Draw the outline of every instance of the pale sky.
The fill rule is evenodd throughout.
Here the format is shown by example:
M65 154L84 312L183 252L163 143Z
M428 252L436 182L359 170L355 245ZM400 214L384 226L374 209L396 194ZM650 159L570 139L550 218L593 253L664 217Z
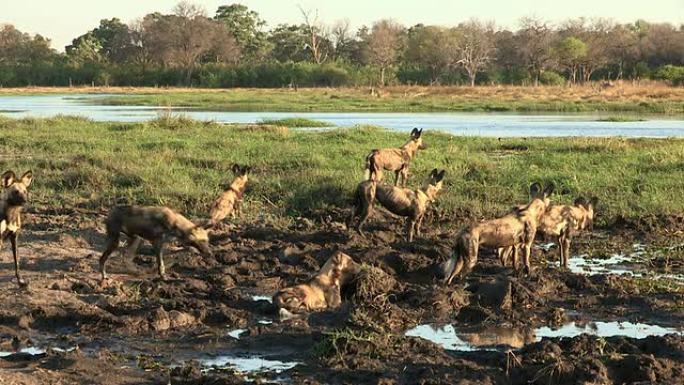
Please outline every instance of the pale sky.
M654 22L684 23L684 0L572 0L568 1L544 0L367 0L199 0L190 2L202 5L212 16L219 5L241 3L258 12L268 23L269 28L280 23L297 23L302 20L298 5L308 9L318 9L320 18L327 23L346 18L356 27L384 18L392 18L407 26L419 23L452 26L473 17L495 21L499 26L515 28L519 19L524 16L535 16L551 22L556 22L575 17L605 17L620 22L631 22L640 18ZM0 0L0 24L11 23L24 32L39 33L52 39L53 47L61 51L74 38L97 26L101 19L116 17L125 22L130 22L153 11L169 12L178 1L170 0Z

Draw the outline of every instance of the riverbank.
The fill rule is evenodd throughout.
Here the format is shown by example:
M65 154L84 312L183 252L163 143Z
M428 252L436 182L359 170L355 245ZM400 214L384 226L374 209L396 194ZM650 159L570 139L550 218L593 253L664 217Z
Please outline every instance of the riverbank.
M684 114L684 87L668 87L657 82L638 85L620 83L606 88L598 84L574 87L522 87L518 86L482 87L388 87L371 91L368 87L356 88L244 89L141 88L127 87L41 88L0 89L0 95L25 95L67 93L79 93L116 94L97 100L110 105L136 105L198 108L216 111L230 111L361 112L594 112L614 112L656 114Z

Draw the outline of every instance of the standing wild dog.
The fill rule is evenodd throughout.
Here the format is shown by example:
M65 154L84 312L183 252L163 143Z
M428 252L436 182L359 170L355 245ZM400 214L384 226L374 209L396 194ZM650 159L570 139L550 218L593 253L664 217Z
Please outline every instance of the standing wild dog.
M317 274L306 283L282 289L273 296L273 302L278 309L281 317L286 318L296 314L339 307L341 303L341 288L352 280L360 271L360 267L348 254L337 251L326 262Z
M24 287L28 285L28 282L21 278L19 269L18 244L18 237L21 226L21 220L20 216L23 205L28 201L28 188L31 184L33 179L32 171L28 171L21 176L17 181L16 174L10 170L2 174L2 192L0 195L0 247L5 239L10 238L15 267L15 275L19 286Z
M357 188L349 222L351 227L355 218L360 214L361 217L356 228L360 235L365 236L362 228L372 212L376 200L385 208L392 213L400 216L407 217L406 228L407 241L412 242L415 233L420 237L420 228L429 204L433 202L442 187L442 182L445 175L445 170L440 171L433 169L426 184L422 187L415 190L391 185L373 180L367 180L360 183Z
M213 204L210 213L210 220L209 225L214 226L223 220L230 214L234 219L240 210L243 196L248 180L248 175L250 168L246 166L241 166L237 164L234 164L231 169L235 176L229 188L224 191L216 200Z
M553 191L553 185L549 185L542 191L540 184L535 183L530 186L530 193L533 198L527 205L498 219L484 221L466 228L459 233L452 257L447 266L447 272L446 283L450 284L455 277L463 270L463 276L471 271L477 262L479 247L484 246L495 248L505 248L512 247L513 251L514 266L518 268L516 263L518 251L518 246L524 247L523 260L526 272L530 272L530 261L531 247L534 241L538 225L550 203L549 196Z
M103 281L107 279L105 265L109 255L118 248L120 234L123 233L128 236L127 256L132 257L136 252L141 240L145 239L152 243L158 266L158 273L161 279L165 279L165 268L162 255L164 246L171 237L177 237L183 242L197 249L204 256L211 256L212 252L209 245L208 234L204 228L198 226L183 216L166 207L152 207L123 205L114 207L110 212L106 221L107 245L99 261L101 275Z
M566 268L570 254L570 245L572 236L577 232L586 229L591 229L593 225L594 210L598 202L598 198L594 197L588 201L581 196L574 201L573 205L555 205L550 207L545 214L539 226L539 231L548 236L556 236L558 240L558 244L560 255L560 266Z
M382 176L383 170L391 171L395 171L395 187L399 182L400 175L402 179L402 186L405 186L408 178L409 166L411 161L416 155L418 151L427 148L423 142L422 137L423 130L415 128L411 131L410 138L404 145L399 148L395 148L373 149L366 157L366 180L382 180Z

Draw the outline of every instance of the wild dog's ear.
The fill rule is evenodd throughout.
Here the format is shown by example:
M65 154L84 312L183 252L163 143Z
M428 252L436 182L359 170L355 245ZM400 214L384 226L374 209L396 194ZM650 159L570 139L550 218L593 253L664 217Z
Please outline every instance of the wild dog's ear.
M598 197L593 197L591 198L590 199L589 204L594 208L596 207L599 201Z
M243 166L241 173L243 175L245 175L249 173L250 171L251 173L251 167L247 166Z
M416 129L415 138L416 139L420 138L422 134L423 130L422 127L420 130Z
M529 193L532 198L534 198L540 195L542 187L540 183L536 182L535 182L531 184L529 188Z
M410 135L411 137L415 137L417 135L418 131L418 129L414 127L411 132Z
M555 186L552 182L547 185L543 192L545 197L550 196L553 192L555 188Z
M24 183L25 187L29 187L32 182L33 178L33 174L31 170L29 170L22 175L21 180L21 181L23 185Z
M235 174L239 174L240 172L240 165L236 163L231 166L231 171Z
M438 169L436 168L434 168L429 175L429 177L431 180L435 180L435 177L436 179L438 173Z
M444 176L445 176L446 170L442 169L437 175L435 179L436 182L438 183L443 180Z
M8 170L2 174L2 186L4 187L8 187L15 182L16 178L16 174L11 170Z
M586 206L587 204L587 202L585 198L583 197L579 197L575 199L573 203L576 206Z

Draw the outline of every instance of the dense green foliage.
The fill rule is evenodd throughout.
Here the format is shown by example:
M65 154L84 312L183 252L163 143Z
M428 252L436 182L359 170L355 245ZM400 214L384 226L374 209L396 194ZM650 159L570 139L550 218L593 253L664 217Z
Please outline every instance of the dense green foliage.
M229 87L282 87L382 85L391 84L451 85L470 84L559 84L621 79L661 79L680 86L684 78L684 28L665 23L652 25L641 20L630 24L617 24L604 20L573 19L555 26L533 19L523 19L517 31L497 29L493 24L473 20L451 27L418 24L408 28L386 19L353 31L348 22L340 21L326 25L310 12L303 11L302 24L282 24L266 29L266 23L256 12L238 4L220 6L213 17L208 17L201 8L182 2L170 14L151 13L130 26L115 18L102 20L98 26L75 38L64 54L51 50L48 38L24 34L9 24L0 28L0 86L51 86L84 85Z

